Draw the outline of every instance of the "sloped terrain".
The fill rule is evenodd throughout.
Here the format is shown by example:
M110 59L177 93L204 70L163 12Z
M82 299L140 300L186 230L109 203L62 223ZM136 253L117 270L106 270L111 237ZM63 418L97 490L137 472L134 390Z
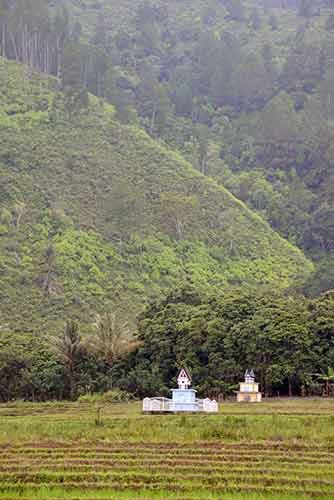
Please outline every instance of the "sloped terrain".
M82 25L82 40L105 54L113 72L113 82L105 78L105 95L115 104L119 114L131 121L131 114L123 109L127 106L136 110L144 127L156 137L162 137L174 147L179 149L194 166L221 183L265 219L282 236L303 250L316 263L316 271L303 290L306 295L315 295L333 288L334 219L333 170L333 70L334 24L333 5L331 1L225 0L172 0L167 4L161 0L122 0L76 1L66 0L73 21ZM158 115L153 127L151 117L155 109ZM90 90L96 94L96 85L90 82Z
M1 312L0 323L21 330L45 329L53 330L70 314L91 322L96 311L111 307L122 308L131 319L148 298L187 279L204 289L240 284L284 288L300 283L313 269L302 253L271 230L267 224L226 190L194 169L178 154L157 143L136 127L122 125L114 119L114 109L91 96L88 108L73 115L68 112L66 101L58 89L56 80L35 74L25 67L1 59L0 64L0 122L1 134L0 157L0 290Z

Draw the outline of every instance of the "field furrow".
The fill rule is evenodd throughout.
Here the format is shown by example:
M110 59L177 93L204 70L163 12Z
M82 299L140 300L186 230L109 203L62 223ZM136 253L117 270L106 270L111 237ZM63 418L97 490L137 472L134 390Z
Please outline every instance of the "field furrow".
M264 485L259 483L243 484L232 483L226 482L220 486L204 485L196 482L189 484L162 482L153 482L149 484L141 482L122 483L120 482L104 482L104 483L92 481L84 482L74 482L68 481L65 489L85 491L112 490L118 491L149 492L158 492L165 491L170 493L192 494L192 493L216 495L223 495L229 492L236 492L265 494L269 493L301 495L310 497L321 496L328 498L334 498L334 488L330 489L326 489L314 487L308 487L296 485L279 486L273 485ZM21 485L14 483L2 483L0 491L24 493L25 490L34 491L38 492L43 485L34 483L25 483ZM51 490L59 487L59 483L55 482L49 482L43 486Z
M65 470L68 472L93 472L108 473L112 471L126 473L133 471L140 472L147 472L151 474L166 472L171 472L176 475L182 474L185 476L195 471L193 466L179 466L171 465L167 466L143 465L138 464L134 467L130 465L121 465L117 463L102 462L104 463L95 462L87 463L66 461L53 463L51 462L47 463L43 462L35 463L21 461L12 464L0 466L0 473L2 478L5 473L21 473L27 470L31 471L60 472ZM282 475L286 474L314 478L324 477L330 480L334 480L334 469L331 467L324 468L318 467L309 468L302 466L298 468L289 466L283 467L279 465L268 467L257 467L253 465L249 467L245 464L236 466L228 463L213 467L203 466L196 467L196 470L206 475L232 473L244 475L254 470L257 474L277 474Z
M52 414L46 406L29 417L20 415L19 408L7 408L7 412L18 414L7 418L5 428L0 428L0 500L137 500L282 500L319 498L330 500L334 499L334 448L333 419L330 415L325 419L294 415L287 419L252 416L247 424L251 430L254 419L276 429L271 438L245 439L244 432L247 417L192 417L137 417L121 415L121 405L113 417L109 416L105 425L95 426L93 411L70 404L63 408L59 405ZM225 425L230 431L230 438L216 438L222 428L224 434ZM319 425L327 438L318 440ZM213 439L197 437L210 435L211 427ZM148 438L147 429L150 425L152 432ZM282 432L283 424L287 428L286 435ZM192 435L192 425L198 429ZM326 400L326 409L331 404Z

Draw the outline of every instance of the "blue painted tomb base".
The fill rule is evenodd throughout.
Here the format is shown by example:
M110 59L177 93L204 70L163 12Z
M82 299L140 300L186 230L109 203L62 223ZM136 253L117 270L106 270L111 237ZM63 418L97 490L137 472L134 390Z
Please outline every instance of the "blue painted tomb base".
M170 404L170 411L181 412L195 412L199 411L198 404L196 400L196 390L192 389L172 389L172 400Z

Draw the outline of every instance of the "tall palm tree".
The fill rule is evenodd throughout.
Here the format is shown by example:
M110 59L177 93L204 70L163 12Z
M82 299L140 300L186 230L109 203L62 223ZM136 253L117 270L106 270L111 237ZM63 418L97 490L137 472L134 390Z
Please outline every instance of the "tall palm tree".
M117 318L116 314L107 311L106 313L96 316L95 325L95 334L93 338L93 350L104 357L110 367L112 367L115 359L130 351L133 344L131 341L132 335L130 330L126 321L122 321Z
M74 370L79 353L82 351L83 347L82 339L80 335L78 323L72 320L68 320L65 325L64 331L62 335L54 340L53 346L55 351L57 355L68 371L70 384L70 396L72 400L74 393L73 378L74 374Z

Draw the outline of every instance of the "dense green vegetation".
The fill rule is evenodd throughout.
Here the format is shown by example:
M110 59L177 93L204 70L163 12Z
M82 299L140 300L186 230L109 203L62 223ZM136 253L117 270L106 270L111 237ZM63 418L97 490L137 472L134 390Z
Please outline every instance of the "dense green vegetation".
M166 3L161 0L73 0L53 1L1 0L0 54L59 77L64 92L69 113L87 104L87 91L102 97L116 106L118 118L127 123L140 123L152 136L162 139L181 152L197 169L217 180L264 217L275 230L308 253L317 264L317 271L304 287L305 293L312 295L333 288L333 176L332 172L333 100L333 82L334 18L332 1L281 0L173 0Z
M179 366L186 365L191 369L195 388L207 395L229 394L236 389L247 367L256 367L257 378L264 393L268 395L285 394L313 395L329 394L334 378L334 343L333 315L334 309L334 295L329 293L315 300L288 297L277 294L246 293L239 290L219 295L200 296L192 287L175 291L161 301L153 303L142 315L139 322L139 337L142 341L135 362L135 366L128 378L134 384L127 389L135 387L144 394L148 392L168 394L171 380L175 380Z
M107 63L100 93L116 104L119 117L126 121L138 120L151 135L162 138L183 153L200 171L215 178L269 221L273 228L308 253L317 262L317 272L305 287L305 292L311 295L333 288L333 266L333 167L332 163L333 109L332 101L333 77L332 66L334 42L333 3L329 1L269 1L247 0L235 2L227 0L185 1L139 0L135 2L102 0L98 2L67 2L75 20L83 24L83 39L88 46L105 54Z
M298 250L271 230L267 224L216 182L198 172L178 154L153 140L137 127L122 125L114 119L114 108L91 96L84 109L68 110L67 96L59 91L56 80L33 73L26 67L0 59L1 142L0 155L1 194L0 203L0 273L1 326L19 331L60 332L69 314L83 322L93 322L96 313L113 308L126 310L126 319L133 319L148 297L157 297L162 290L171 288L189 278L202 290L217 289L242 283L249 286L260 285L284 289L301 284L312 270L312 266Z
M17 398L41 401L49 399L77 398L102 404L110 400L120 400L158 394L167 396L175 383L179 367L186 366L191 370L194 386L202 397L230 396L235 391L247 368L254 367L263 392L267 396L287 395L312 396L332 396L334 385L334 293L328 293L316 299L291 298L277 292L270 295L253 291L234 290L223 294L200 294L193 286L175 290L163 299L153 302L139 317L139 335L131 338L128 326L111 314L98 316L94 325L83 336L78 323L68 321L63 334L52 338L42 335L2 332L0 344L0 400L7 401ZM108 390L104 397L98 394ZM84 395L95 392L94 396ZM86 324L81 329L88 329Z

